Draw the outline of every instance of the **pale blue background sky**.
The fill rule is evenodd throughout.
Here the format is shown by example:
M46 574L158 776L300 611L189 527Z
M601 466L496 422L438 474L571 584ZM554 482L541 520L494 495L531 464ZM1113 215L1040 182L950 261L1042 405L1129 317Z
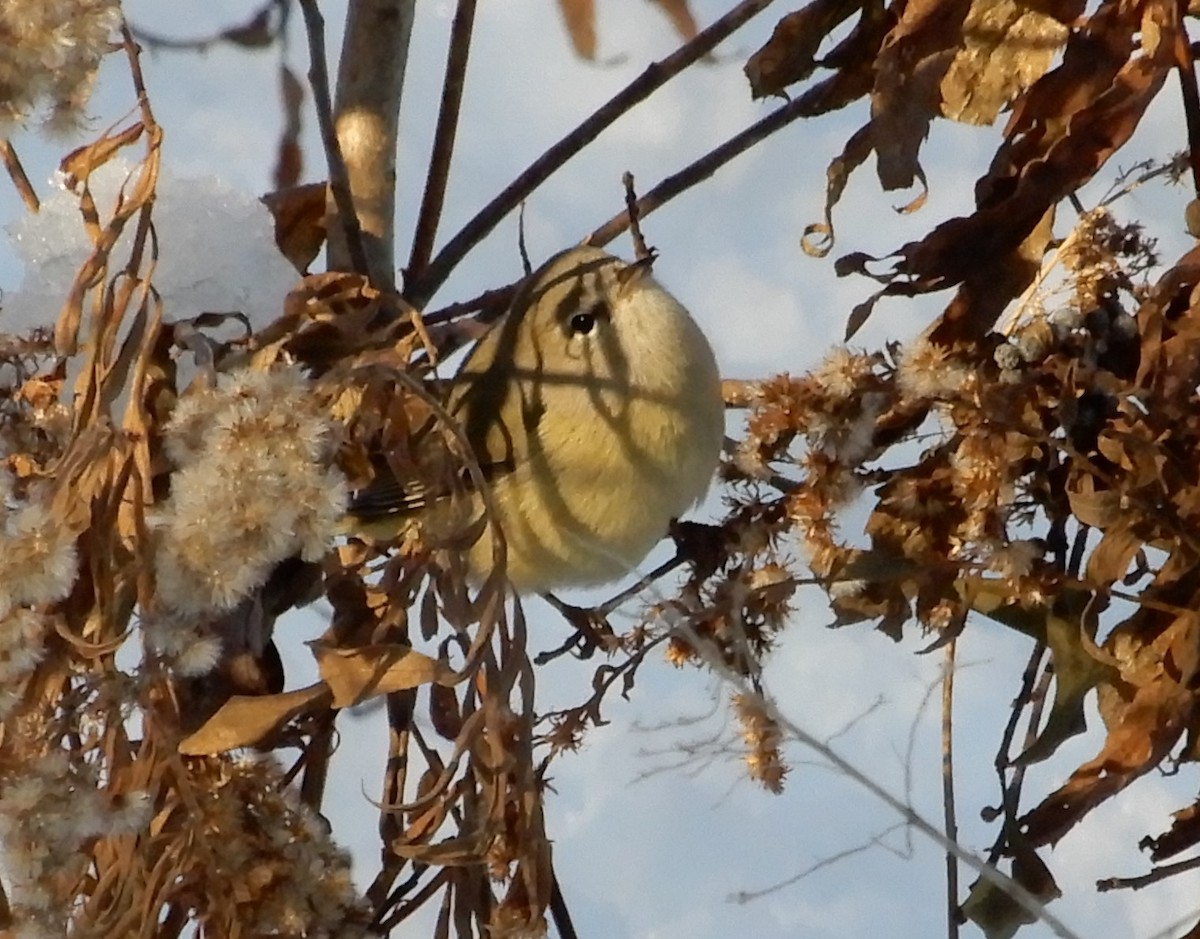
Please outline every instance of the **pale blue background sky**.
M794 767L784 796L770 796L743 779L737 761L726 757L698 772L653 770L679 761L679 743L725 730L724 705L699 726L647 730L707 714L725 693L704 673L653 662L643 670L631 701L609 704L610 726L592 732L582 753L558 761L547 815L560 877L582 936L720 939L727 936L919 939L944 934L942 854L919 836L896 832L884 840L907 857L875 847L744 906L728 902L730 892L758 890L873 837L898 820L861 790L817 765L796 745L787 750ZM834 278L831 260L811 260L798 250L803 226L820 218L827 163L866 115L858 110L793 126L646 221L647 236L663 253L656 270L712 336L725 375L742 378L810 368L841 334L847 311L873 289L868 281ZM574 59L552 0L492 0L480 4L458 145L442 232L442 241L550 144L676 42L659 11L643 0L598 3L601 58L625 57L620 66L589 66ZM914 657L918 638L897 646L864 626L832 631L822 594L802 593L795 618L766 675L784 713L820 737L871 711L836 741L841 752L932 820L941 816L936 682L940 657ZM534 196L526 213L527 239L534 262L579 238L621 208L621 171L632 169L642 191L777 105L751 101L740 66L793 4L775 6L722 47L720 61L680 78L615 126ZM174 177L214 176L251 197L267 189L280 123L275 74L277 55L218 47L205 54L149 53L143 59L153 107L165 131L164 164ZM1099 810L1046 857L1066 895L1051 909L1081 936L1148 938L1200 907L1195 874L1137 893L1094 894L1096 877L1141 873L1146 863L1132 848L1143 834L1161 831L1194 790L1194 771L1184 779L1145 778L1129 795ZM984 621L970 628L960 646L957 711L960 825L965 846L985 850L995 831L978 821L978 809L996 799L992 758L1029 647L1026 641ZM969 206L971 187L994 149L995 130L939 125L923 152L933 192L925 209L907 218L892 211L912 194L880 193L869 166L858 172L837 214L838 250L883 254ZM434 124L451 2L420 3L403 110L398 241L403 262ZM373 806L386 739L377 716L346 721L331 817L368 881L378 859ZM199 4L139 0L125 4L131 20L153 31L180 36L204 34L244 19L250 4L223 0ZM436 302L460 299L518 275L515 220L509 220L465 262ZM948 298L882 304L856 341L868 347L913 335ZM1182 250L1182 193L1145 189L1123 203L1120 211L1153 219L1168 259ZM1138 140L1136 154L1162 156L1185 146L1172 84ZM133 106L124 62L113 56L90 109L93 130L117 120ZM1026 778L1028 805L1094 752L1098 740L1075 739ZM546 702L573 700L596 664L560 660L538 674ZM28 134L15 141L39 192L71 141L52 147ZM293 682L303 681L308 653L300 643L323 628L310 613L283 637ZM566 627L539 608L532 624L535 647L557 646ZM10 296L21 284L20 266L8 242L0 238L0 287ZM323 175L314 124L309 113L305 130L306 179ZM0 185L0 224L19 219L23 209L7 185ZM194 250L186 224L161 243L163 255ZM323 4L335 54L342 5ZM723 1L693 0L705 25L726 8ZM307 51L296 28L289 63L303 74ZM169 315L198 312L181 293ZM1040 924L1020 933L1031 939L1051 934ZM19 312L6 303L6 329Z

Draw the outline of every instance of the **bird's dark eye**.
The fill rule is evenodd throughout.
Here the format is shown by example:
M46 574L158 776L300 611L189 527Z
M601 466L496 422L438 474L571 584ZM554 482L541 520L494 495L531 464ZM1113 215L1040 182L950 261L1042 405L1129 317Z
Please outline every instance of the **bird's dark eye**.
M567 328L570 336L583 336L593 334L596 330L597 325L600 321L611 319L612 311L607 301L599 297L595 302L572 314L567 320Z
M592 332L596 323L596 315L591 312L577 312L570 317L568 325L572 335L586 335Z

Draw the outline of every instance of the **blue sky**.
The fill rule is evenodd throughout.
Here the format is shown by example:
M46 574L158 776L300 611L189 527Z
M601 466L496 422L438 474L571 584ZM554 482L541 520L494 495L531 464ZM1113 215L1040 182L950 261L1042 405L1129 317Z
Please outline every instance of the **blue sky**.
M653 662L643 671L631 701L609 704L611 725L592 732L582 753L558 761L547 811L559 874L582 936L711 939L733 935L921 939L944 932L941 850L905 831L746 905L728 901L733 892L758 890L874 838L897 823L894 815L849 781L815 765L798 745L787 750L794 768L783 796L769 796L744 779L734 758L672 771L683 743L724 733L726 691L704 672ZM648 239L662 251L656 272L708 331L727 377L752 377L811 368L841 336L847 311L871 292L870 282L834 277L831 257L853 250L882 255L968 207L974 179L984 171L998 131L938 124L923 151L932 189L927 207L909 217L892 211L912 194L880 192L868 165L858 172L837 212L839 243L829 260L808 259L798 247L805 224L821 219L826 165L865 116L862 108L789 128L644 222ZM599 3L600 55L622 63L595 67L574 60L552 0L494 0L480 4L457 151L440 239L444 240L524 166L676 42L660 13L644 0ZM941 817L937 693L940 657L915 655L917 638L898 645L865 627L827 630L831 615L820 593L806 592L765 676L783 712L818 738L837 734L837 750L932 821ZM790 6L773 7L722 47L718 63L690 71L616 125L533 196L526 211L527 240L534 262L577 240L622 207L621 172L632 169L643 191L777 105L752 101L740 66ZM165 133L164 164L173 178L215 177L247 200L266 190L279 129L274 55L217 47L205 54L157 53L143 57L151 100ZM1146 777L1128 795L1096 812L1047 857L1066 896L1051 909L1079 935L1149 937L1182 918L1181 934L1199 915L1194 874L1136 893L1094 894L1096 877L1142 873L1147 863L1132 848L1143 834L1162 830L1194 781ZM992 758L1029 647L1026 641L984 621L970 627L960 646L957 709L960 826L966 847L986 851L995 831L978 820L978 809L996 800ZM405 256L436 112L451 2L420 3L403 108L397 243ZM378 856L374 806L386 737L377 713L346 720L330 816L368 881ZM127 1L129 19L157 33L198 36L242 20L248 4L226 0L197 4ZM515 218L507 221L465 262L435 302L467 297L519 274ZM855 342L866 347L915 335L948 297L881 304ZM1181 194L1147 187L1122 203L1119 211L1152 221L1169 259L1183 250ZM1121 165L1182 149L1185 140L1171 85ZM89 110L93 131L121 118L133 105L123 61L113 56ZM1030 770L1026 799L1048 792L1099 744L1091 735L1069 742L1054 759ZM559 660L538 675L546 701L571 701L595 665ZM78 140L49 144L28 133L14 142L41 193L58 157ZM290 625L284 651L295 684L312 668L301 642L322 631L311 612ZM557 646L566 626L539 606L530 629L537 648ZM0 238L0 288L10 295L21 288L21 268L10 243ZM164 255L196 249L186 217L160 244ZM320 150L310 114L304 135L308 179L321 178ZM178 316L219 301L180 289L172 296ZM23 210L8 186L0 186L0 225L19 219ZM260 300L268 310L277 288L237 264ZM307 67L302 36L293 33L290 64L300 73ZM693 0L702 24L718 16L727 4ZM331 33L338 31L341 4L322 5ZM1020 936L1050 936L1040 924Z

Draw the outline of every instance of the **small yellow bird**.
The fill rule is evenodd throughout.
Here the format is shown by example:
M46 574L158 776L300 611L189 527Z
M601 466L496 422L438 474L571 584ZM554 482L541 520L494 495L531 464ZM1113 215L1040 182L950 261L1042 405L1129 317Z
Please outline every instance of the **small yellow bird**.
M628 264L595 248L582 245L555 255L524 281L507 313L477 342L451 384L446 406L462 427L491 488L497 523L507 543L507 577L520 593L605 583L630 572L667 532L670 522L703 498L718 461L724 435L724 410L716 361L707 339L682 305L652 279L650 258ZM460 527L484 511L479 492L431 493L387 474L353 496L349 512L368 533L396 532L416 518L443 532L448 522ZM479 537L466 555L471 577L480 580L493 566L491 538Z

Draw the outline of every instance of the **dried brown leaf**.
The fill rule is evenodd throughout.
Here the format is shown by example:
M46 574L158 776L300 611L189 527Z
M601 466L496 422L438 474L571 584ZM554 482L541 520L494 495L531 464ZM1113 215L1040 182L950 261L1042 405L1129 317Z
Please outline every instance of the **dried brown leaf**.
M808 78L816 68L816 55L823 40L842 22L854 12L862 8L864 0L815 0L801 9L785 15L776 25L769 41L751 55L744 68L754 99L782 93L787 86Z
M317 641L310 644L318 664L319 672L333 694L332 706L336 708L350 707L371 697L434 683L451 685L460 677L445 664L420 653L405 645L380 643L352 648L339 648Z
M867 159L872 149L872 132L869 124L856 131L847 141L840 155L832 160L826 170L826 192L823 223L806 226L802 240L802 247L806 254L815 257L824 257L833 246L834 234L832 219L833 209L840 200L850 176ZM824 241L816 244L809 241L810 235L819 235Z
M463 722L456 691L453 687L432 683L430 687L430 716L432 725L437 733L447 740L455 740L462 731Z
M236 696L229 698L213 716L199 729L182 740L179 745L179 753L189 756L211 756L234 748L255 745L279 729L295 716L315 708L328 706L330 699L329 689L322 683L316 683L305 688L280 694L261 696Z
M1196 674L1197 658L1200 653L1200 616L1190 613L1176 617L1169 625L1156 632L1155 621L1143 610L1110 634L1104 646L1121 664L1121 680L1126 690L1119 689L1103 710L1109 733L1098 754L1075 770L1066 782L1020 820L1027 838L1033 846L1057 842L1086 814L1156 766L1170 753L1196 711L1196 697L1188 686ZM1121 645L1133 644L1137 653L1121 652Z
M968 11L966 5L935 0L915 0L905 5L899 21L885 39L876 62L876 83L871 98L871 122L879 180L885 190L905 189L913 185L920 170L918 154L932 120L940 111L940 85L960 42L963 22Z
M1087 474L1082 474L1068 484L1066 491L1071 511L1080 522L1100 530L1104 530L1117 523L1121 517L1121 505L1122 501L1120 493L1109 489L1096 489L1097 482L1094 476Z
M1083 626L1082 598L1076 597L1075 608L1068 617L1047 613L1045 619L1045 641L1052 655L1055 685L1054 697L1045 721L1036 739L1014 762L1022 764L1038 762L1051 756L1062 743L1086 730L1084 702L1088 694L1102 684L1116 679L1117 671L1111 659L1096 646L1094 639Z
M983 261L970 270L931 334L932 341L945 346L976 341L990 330L1014 297L1020 296L1039 274L1043 257L1052 237L1055 206L1051 205L1021 243L1007 253L983 254Z
M294 186L298 183L303 169L303 156L300 144L300 136L302 129L302 117L305 94L304 87L294 73L285 65L280 66L280 87L284 118L273 176L273 183L276 191ZM298 268L303 274L304 268Z
M667 16L679 37L684 43L692 39L698 34L698 26L687 0L652 0Z
M994 314L1038 269L1054 206L1089 180L1130 137L1174 64L1161 49L1157 57L1133 57L1132 36L1141 18L1116 1L1107 3L1067 43L1063 64L1042 77L1018 99L1006 134L1007 140L976 189L978 209L972 216L947 220L920 241L904 245L883 295L912 295L964 284L933 339L942 346L983 336L995 322ZM891 187L911 185L918 173L917 151L930 118L929 104L937 97L929 84L966 8L955 12L929 2L907 5L902 23L889 35L877 64L886 74L874 95L872 124L882 180ZM1164 0L1149 0L1159 11L1167 34L1174 28L1174 5ZM1094 66L1089 56L1101 57Z
M1081 28L1071 33L1063 52L1063 61L1018 97L1005 132L1006 142L997 153L987 176L977 184L977 200L981 207L1008 198L1016 178L1026 174L1035 162L1056 150L1054 173L1077 176L1076 188L1085 181L1126 141L1172 65L1169 54L1151 58L1135 58L1134 36L1141 24L1136 5L1106 0ZM1167 0L1149 0L1147 6L1175 7Z
M1131 562L1143 543L1142 539L1135 534L1128 525L1116 525L1109 528L1090 556L1087 563L1087 581L1094 585L1110 585L1122 579L1125 575Z
M1011 939L1021 927L1038 921L1037 915L1020 904L1000 885L981 877L972 885L968 897L961 907L963 914L982 930L987 939ZM1061 893L1050 871L1032 849L1020 841L1014 846L1012 878L1042 902L1049 902L1060 897Z
M320 182L278 190L264 196L262 200L273 216L276 243L282 253L301 274L306 274L310 265L317 256L326 239L327 184Z
M146 128L141 122L136 122L123 130L105 135L98 140L78 148L70 153L61 161L59 169L64 174L68 188L74 190L80 181L87 178L90 174L116 156L119 151L137 142Z
M1025 764L1040 761L1052 755L1061 743L1086 729L1084 702L1087 695L1103 683L1114 681L1118 676L1113 657L1096 645L1088 611L1091 594L1080 590L1061 591L1055 611L1039 606L1023 606L1019 593L1000 581L971 577L960 580L957 586L962 599L971 609L1048 646L1052 655L1056 691L1046 719L1034 743L1014 761Z
M596 38L594 0L558 0L560 11L566 28L576 54L587 60L594 60L596 55Z
M974 0L962 28L962 41L941 83L942 113L952 119L979 125L992 124L1002 108L1043 75L1068 37L1068 24L1083 11L1083 3L1073 0L1056 4L1044 3L1035 8L1015 0Z
M445 867L467 867L478 865L483 850L478 838L466 836L442 840L432 845L417 843L393 843L390 848L398 856L410 859L416 862ZM462 934L469 935L470 931Z
M1172 814L1173 821L1169 830L1156 838L1147 839L1144 846L1150 849L1152 861L1160 862L1200 843L1200 803L1194 803Z

